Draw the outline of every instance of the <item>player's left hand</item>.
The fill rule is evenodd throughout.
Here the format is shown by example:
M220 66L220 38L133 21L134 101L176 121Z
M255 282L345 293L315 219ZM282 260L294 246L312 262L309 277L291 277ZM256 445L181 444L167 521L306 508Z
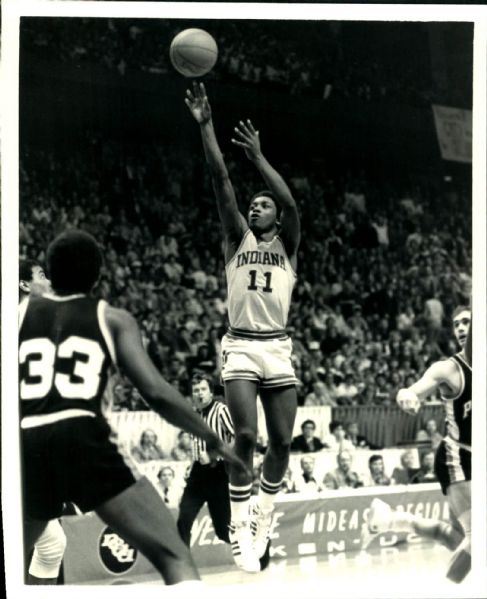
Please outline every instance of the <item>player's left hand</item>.
M245 122L241 120L236 128L234 129L238 139L234 138L231 139L232 143L244 149L246 155L250 160L254 161L262 155L260 144L259 131L256 131L253 125L249 119Z
M411 415L416 415L418 412L421 406L419 399L414 392L406 388L403 388L398 391L396 398L396 401L400 408L404 411Z

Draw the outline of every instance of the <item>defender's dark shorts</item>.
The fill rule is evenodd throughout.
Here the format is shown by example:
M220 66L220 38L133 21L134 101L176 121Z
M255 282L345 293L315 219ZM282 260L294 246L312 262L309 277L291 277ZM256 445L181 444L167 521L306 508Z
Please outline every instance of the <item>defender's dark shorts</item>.
M448 487L453 483L467 481L471 481L471 452L457 445L455 442L444 439L440 444L437 449L435 457L435 472L441 486L443 494L446 495Z
M59 517L62 512L63 502L74 502L83 512L91 511L109 499L114 497L132 485L136 479L118 451L117 447L110 439L111 428L102 417L88 417L69 418L50 424L21 430L23 479L23 492L24 514L35 519L48 520Z

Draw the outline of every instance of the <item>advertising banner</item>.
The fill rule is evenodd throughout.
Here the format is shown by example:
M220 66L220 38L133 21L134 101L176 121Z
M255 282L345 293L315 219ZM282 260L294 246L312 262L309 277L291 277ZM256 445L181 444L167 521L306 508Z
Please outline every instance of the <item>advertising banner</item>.
M449 107L433 105L433 111L436 129L441 155L444 160L456 161L464 163L472 163L472 111Z
M407 487L357 489L352 496L341 493L302 500L291 494L277 502L271 529L271 557L276 560L324 555L335 556L360 551L360 529L366 518L371 499L378 496L395 508L426 517L448 519L448 504L436 485L416 485ZM63 525L68 540L64 563L65 583L72 584L104 582L121 583L152 573L156 579L158 575L148 561L93 514L63 518ZM195 522L192 531L191 550L198 567L202 569L226 565L234 567L229 547L216 538L208 511L204 508ZM386 533L374 540L371 547L392 547L400 541L415 542L418 538L404 533Z

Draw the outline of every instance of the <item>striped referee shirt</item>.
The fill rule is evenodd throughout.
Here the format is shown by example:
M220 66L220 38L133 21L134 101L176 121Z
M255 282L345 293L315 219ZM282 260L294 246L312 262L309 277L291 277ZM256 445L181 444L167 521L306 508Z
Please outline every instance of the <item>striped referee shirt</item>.
M231 443L235 435L233 425L228 408L225 404L217 400L214 400L200 412L202 418L217 435L222 440L227 443ZM193 460L203 463L208 463L203 456L206 452L206 444L202 439L192 436L192 442ZM216 459L221 460L222 458L218 456Z

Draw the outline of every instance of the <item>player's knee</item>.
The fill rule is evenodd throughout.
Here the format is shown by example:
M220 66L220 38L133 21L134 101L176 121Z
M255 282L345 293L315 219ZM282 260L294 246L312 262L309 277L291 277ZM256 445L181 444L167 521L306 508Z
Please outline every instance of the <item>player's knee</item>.
M269 450L279 459L284 460L288 458L290 450L290 443L291 445L290 439L283 438L275 440L269 441Z
M257 438L255 431L249 428L244 428L236 432L235 443L243 452L252 452L256 444Z
M38 552L39 559L47 566L55 565L61 562L66 548L67 541L64 532L60 529L55 538L50 540L50 542L45 544L40 545L36 548Z
M59 571L66 547L66 537L62 529L57 533L55 538L50 538L48 542L42 542L36 545L29 568L29 574L41 579L54 579L59 575Z

